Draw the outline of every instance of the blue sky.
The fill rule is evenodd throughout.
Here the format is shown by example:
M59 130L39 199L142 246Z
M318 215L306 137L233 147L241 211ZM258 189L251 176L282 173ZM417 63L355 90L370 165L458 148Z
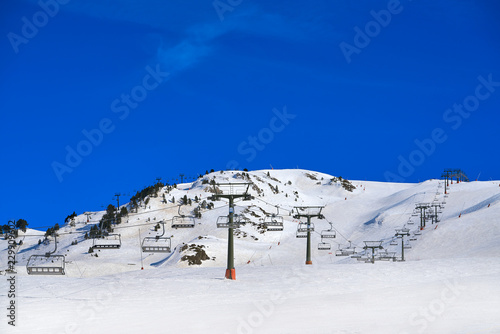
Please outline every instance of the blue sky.
M212 169L304 168L361 180L417 182L439 177L444 167L461 168L472 178L499 180L500 68L499 4L495 1L360 1L247 1L227 0L213 1L65 0L19 1L7 0L0 3L0 93L2 160L1 220L25 218L31 227L60 225L69 213L97 210L110 203L115 192L131 193L155 182L156 176L171 182L181 173L191 177Z

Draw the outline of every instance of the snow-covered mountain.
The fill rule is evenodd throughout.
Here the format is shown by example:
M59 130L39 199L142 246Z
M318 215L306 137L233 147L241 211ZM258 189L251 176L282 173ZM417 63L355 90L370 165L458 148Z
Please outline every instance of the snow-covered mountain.
M500 289L494 283L500 276L500 187L498 181L466 182L450 184L449 195L444 196L443 180L431 180L416 184L409 184L362 181L347 181L322 173L295 169L245 172L229 171L211 173L192 183L179 184L174 189L162 188L156 197L151 197L134 212L128 203L129 215L112 232L119 235L120 249L94 249L93 253L88 252L95 240L83 238L106 212L93 212L89 222L83 213L76 217L74 226L66 225L59 230L56 254L65 255L65 276L28 276L24 267L31 255L54 250L54 240L39 244L44 232L29 229L19 237L23 242L17 253L19 307L48 317L44 303L71 319L81 333L113 332L114 327L130 333L145 328L150 332L181 331L190 332L277 333L418 333L466 333L476 331L487 333L500 333ZM237 279L234 283L223 280L227 257L227 229L217 229L217 218L228 214L227 200L210 201L213 183L250 182L249 192L254 199L236 201L235 212L247 222L235 231L235 263ZM360 257L365 258L364 241L382 241L383 251L401 257L401 241L394 238L395 230L408 228L410 236L405 238L405 262L377 261L372 265L347 256L335 256L336 250L352 246ZM298 222L291 210L296 206L323 206L324 219L313 218L312 253L313 266L305 266L306 240L296 237ZM172 253L148 253L140 250L144 238L162 234L154 229L158 222L165 222L165 236L171 237ZM420 217L414 213L417 203L442 204L437 223L427 221L425 229L420 229ZM199 205L201 216L192 228L171 228L172 218L181 214L190 216ZM284 217L284 231L265 231L261 219L274 212ZM19 321L18 329L24 332L38 328L37 317ZM64 332L65 322L52 319L45 332ZM2 240L1 246L2 270L6 268L7 244ZM337 238L321 239L321 233L333 227ZM91 304L89 314L82 316L81 301ZM331 244L331 250L318 250L321 241ZM104 331L99 331L95 319L105 320ZM184 196L191 200L191 205L177 205ZM473 303L477 322L472 319L469 303ZM204 201L213 204L213 208L200 208ZM202 264L189 264L190 255ZM135 321L129 318L138 314L142 318ZM135 302L139 311L133 311Z

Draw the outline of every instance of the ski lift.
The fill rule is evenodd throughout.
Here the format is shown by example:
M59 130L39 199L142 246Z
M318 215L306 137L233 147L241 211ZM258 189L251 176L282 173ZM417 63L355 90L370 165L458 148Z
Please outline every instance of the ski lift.
M322 239L327 238L336 238L336 232L333 228L333 226L331 222L329 222L330 226L330 228L321 232L321 237Z
M312 223L308 225L307 223L299 222L297 229L298 232L313 232L314 230L314 224Z
M357 252L355 252L355 248L351 246L351 241L349 241L349 246L346 248L342 249L339 243L339 249L337 250L335 255L338 256L348 256L353 255Z
M392 241L390 243L391 246L397 246L398 244L396 239L392 239Z
M396 252L389 252L386 250L382 252L379 252L378 260L387 261L395 261L396 258L395 257Z
M296 238L307 238L307 232L304 232L297 230L296 234Z
M27 273L30 275L65 275L65 257L62 255L53 255L57 250L57 236L54 232L54 240L55 248L52 252L48 252L43 255L31 255L26 265Z
M406 243L405 243L403 247L406 249L411 249L412 248L410 243L408 242Z
M172 219L172 228L194 228L195 226L195 220L194 216L189 216L181 214L180 209L181 205L178 208L178 216L174 216Z
M273 214L267 215L264 219L264 226L266 227L267 231L283 231L284 227L283 222L283 216L279 215L279 207L277 207L277 214Z
M229 218L229 216L219 216L217 220L217 228L239 228L241 224L241 219L239 215L233 215L233 221L234 222L230 223Z
M318 243L318 250L331 250L331 244L326 242L322 242Z
M121 246L121 239L120 234L107 234L103 236L96 238L93 239L93 246L91 247L98 249L119 249Z
M142 252L161 253L171 253L171 237L164 237L165 231L164 221L158 223L162 225L163 231L161 235L157 235L154 237L144 237L142 244Z

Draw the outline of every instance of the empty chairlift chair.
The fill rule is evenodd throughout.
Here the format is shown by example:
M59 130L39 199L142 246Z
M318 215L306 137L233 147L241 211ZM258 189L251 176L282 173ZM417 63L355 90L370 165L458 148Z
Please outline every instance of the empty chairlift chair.
M283 217L279 214L279 207L277 207L277 214L273 214L267 215L264 219L264 225L267 231L283 231L284 227L283 221Z
M180 213L180 207L179 205L178 212L178 216L174 216L172 219L172 228L194 228L195 226L195 220L194 216L184 215Z
M339 247L335 255L338 256L350 256L356 254L355 249L355 247L352 247L351 241L349 241L349 246L345 248L341 248L341 246L339 243Z
M30 256L26 265L28 275L65 275L65 257L62 255L53 255L57 250L57 238L54 232L54 240L55 248L52 252L48 252L43 255L34 255Z
M105 235L93 239L93 245L92 247L96 249L117 249L121 248L121 238L120 234L105 234Z
M217 224L217 228L239 228L241 224L241 217L238 215L233 215L233 221L231 224L230 221L229 216L219 216L216 223Z
M171 253L171 237L164 237L165 231L164 223L163 221L158 224L161 224L163 229L162 234L154 237L144 237L142 244L142 252L159 253Z
M321 231L321 241L318 245L318 250L331 250L331 244L327 242L326 242L322 239L329 239L334 238L336 237L336 233L333 227L332 223L329 222L330 226L330 228L326 230Z
M318 250L331 250L331 245L330 243L321 241L322 242L318 243Z
M307 223L299 222L297 229L296 236L298 238L306 238L308 232L313 232L314 230L314 224L310 223L309 227Z
M326 230L322 230L321 233L321 238L324 239L336 238L336 232L333 227L332 223L329 222L330 226L330 228Z

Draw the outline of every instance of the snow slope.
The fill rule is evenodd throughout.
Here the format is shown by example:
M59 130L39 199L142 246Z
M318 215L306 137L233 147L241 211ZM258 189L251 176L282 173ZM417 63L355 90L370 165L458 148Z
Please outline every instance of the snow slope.
M27 276L24 266L31 254L42 254L53 249L54 243L37 245L44 232L27 230L17 256L18 263L17 286L18 321L15 329L0 321L0 332L25 333L34 331L46 333L166 332L257 333L500 333L500 288L497 283L500 276L500 189L498 181L451 184L449 197L445 198L439 180L431 180L417 184L403 184L361 181L351 181L356 188L353 192L346 191L327 174L302 170L261 170L247 173L248 177L238 172L211 173L193 183L179 185L165 196L178 200L183 197L208 199L207 181L226 182L253 182L250 192L256 199L238 202L235 211L250 220L236 232L235 243L236 281L224 280L227 248L227 230L215 228L217 217L228 214L227 202L215 201L213 210L204 210L194 229L171 229L170 220L179 213L175 203L162 203L162 193L114 228L121 238L121 249L94 250L98 257L87 253L93 242L82 237L102 216L103 212L95 213L88 225L83 214L76 218L76 226L63 226L59 232L57 253L66 255L66 276ZM346 247L349 239L360 253L365 240L382 240L384 248L399 255L401 246L390 245L396 229L408 227L412 233L411 249L405 249L406 262L379 261L368 264L349 257L335 257L337 246ZM295 205L322 205L326 220L313 219L316 230L313 236L312 266L304 266L306 241L295 237L298 222L289 213ZM154 224L166 220L166 235L172 236L172 254L142 254L140 245L144 237L155 236ZM438 224L428 223L420 236L413 235L418 229L418 217L411 217L416 203L434 203L446 201ZM276 213L276 205L286 220L283 232L262 232L257 223L267 213ZM190 266L180 259L193 251L180 251L184 244L202 245L209 258L200 265ZM330 251L317 250L321 230L329 228L330 221L337 232ZM2 240L0 247L2 264L6 264L6 242ZM7 305L7 287L0 289L1 305ZM181 206L181 214L188 214L195 206Z

